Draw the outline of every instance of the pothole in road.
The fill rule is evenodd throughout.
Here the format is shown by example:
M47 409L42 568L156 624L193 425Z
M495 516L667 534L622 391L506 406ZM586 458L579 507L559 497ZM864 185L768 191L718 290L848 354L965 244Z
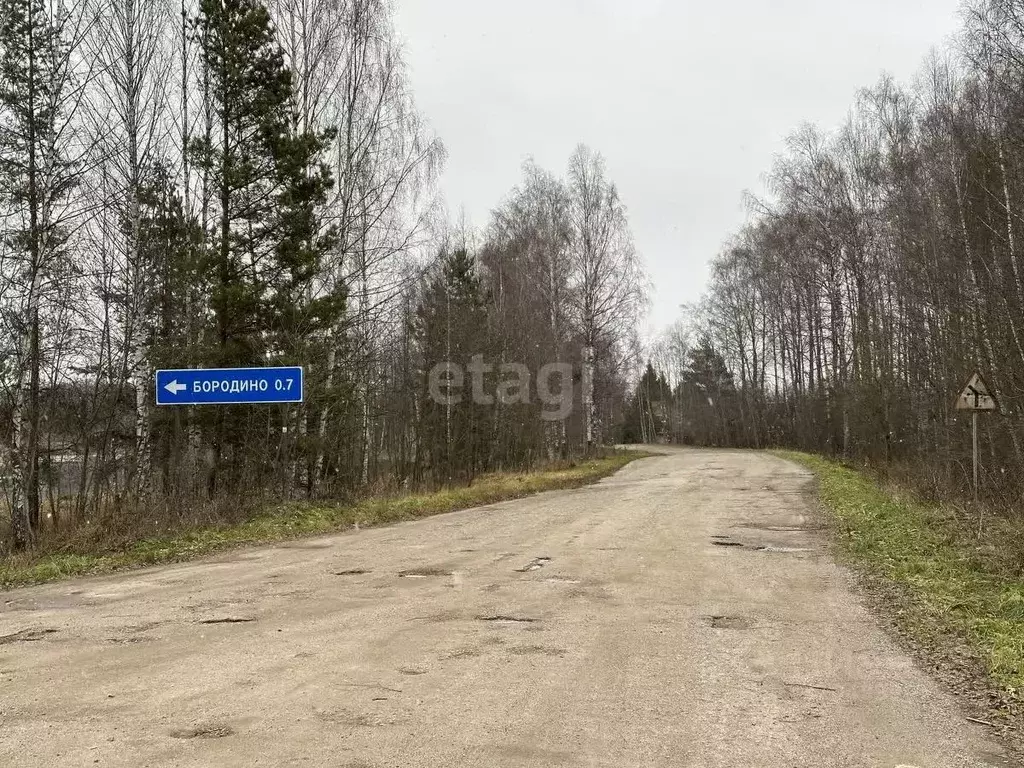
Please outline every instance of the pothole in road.
M121 645L136 644L154 641L154 638L146 637L107 637L107 642Z
M48 628L40 629L27 629L5 635L0 635L0 645L17 642L32 642L41 640L46 636L51 634L58 633L58 629Z
M723 536L713 536L711 543L716 546L735 548L743 548L753 551L771 553L791 553L808 552L812 549L805 547L796 547L773 545L765 545L747 544L733 540Z
M185 729L178 729L170 732L170 737L181 739L193 739L197 738L206 739L221 738L233 735L236 732L230 726L219 724L207 724Z
M482 616L476 617L480 621L502 624L526 624L539 622L539 620L531 617L515 616L499 614L498 615Z
M561 657L565 656L567 652L565 649L538 645L529 645L527 646L520 646L508 648L507 653L516 656L526 656L537 655L557 657Z
M255 621L255 619L250 617L221 617L201 620L197 623L208 625L219 624L227 624L250 623Z
M402 571L398 573L398 578L417 578L440 577L452 576L452 571L438 568L430 568L411 569Z
M455 660L479 657L483 655L483 651L478 648L459 648L461 649L456 649L440 657L443 660Z
M716 629L741 630L749 629L753 627L753 621L747 618L738 616L716 615L703 617L703 622L710 627Z
M538 557L522 568L516 569L517 571L522 573L537 570L551 562L551 557Z

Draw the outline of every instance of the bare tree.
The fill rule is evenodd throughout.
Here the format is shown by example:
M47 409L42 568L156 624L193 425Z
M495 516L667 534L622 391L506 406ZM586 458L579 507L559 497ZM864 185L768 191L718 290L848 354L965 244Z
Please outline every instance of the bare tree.
M606 177L605 162L602 156L581 144L568 162L569 214L572 230L572 243L569 250L572 268L567 300L571 309L571 319L583 342L583 407L585 422L585 439L588 446L602 440L594 387L603 368L616 372L621 351L614 347L624 331L634 325L645 300L644 277L628 226L625 209L614 185Z
M107 249L112 250L112 264L103 273L113 272L113 280L101 293L114 304L117 315L117 369L108 373L119 386L130 386L135 402L135 445L131 473L134 492L143 497L149 493L151 480L151 383L153 368L149 347L154 284L153 274L157 266L141 246L142 199L156 169L169 155L167 113L173 74L170 28L172 9L164 3L135 0L112 0L102 7L86 48L98 65L88 118L103 171L102 208L96 221Z

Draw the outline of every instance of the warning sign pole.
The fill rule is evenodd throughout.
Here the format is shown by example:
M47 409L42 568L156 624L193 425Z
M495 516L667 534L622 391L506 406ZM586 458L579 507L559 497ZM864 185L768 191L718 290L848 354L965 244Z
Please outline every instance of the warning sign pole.
M973 496L976 504L979 497L979 464L980 460L978 427L979 423L979 413L983 411L997 411L999 406L993 393L979 373L975 372L969 380L958 397L955 409L972 411Z

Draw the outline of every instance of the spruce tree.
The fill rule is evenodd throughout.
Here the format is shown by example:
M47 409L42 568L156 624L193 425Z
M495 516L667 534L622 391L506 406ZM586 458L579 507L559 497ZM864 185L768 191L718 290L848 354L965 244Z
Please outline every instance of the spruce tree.
M688 368L684 371L679 393L690 421L691 434L700 442L707 445L732 445L739 417L738 396L733 374L724 358L709 339L705 337L689 351Z

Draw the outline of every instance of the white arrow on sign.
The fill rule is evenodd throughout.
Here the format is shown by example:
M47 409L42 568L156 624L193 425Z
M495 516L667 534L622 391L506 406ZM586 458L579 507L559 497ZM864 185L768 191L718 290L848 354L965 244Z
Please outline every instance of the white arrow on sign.
M175 379L170 382L163 387L173 395L177 395L181 392L187 389L187 385L179 383Z

